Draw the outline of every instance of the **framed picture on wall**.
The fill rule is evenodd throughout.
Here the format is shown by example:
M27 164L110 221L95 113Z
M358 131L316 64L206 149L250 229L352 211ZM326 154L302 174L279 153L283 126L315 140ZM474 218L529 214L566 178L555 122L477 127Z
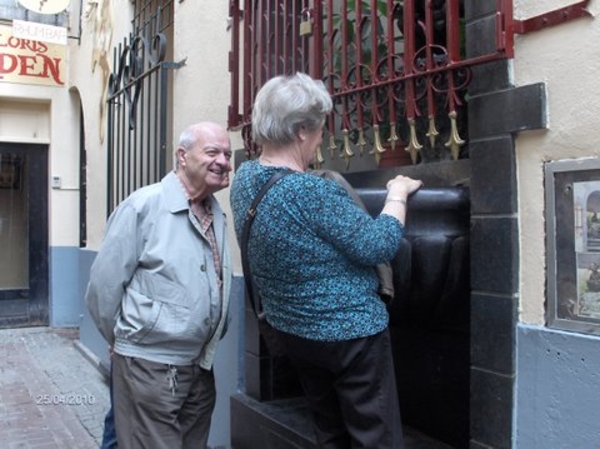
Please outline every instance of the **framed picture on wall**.
M21 186L21 168L22 166L21 159L5 155L0 154L0 189L20 190Z
M582 159L550 162L545 165L547 267L547 284L548 288L547 317L549 327L600 335L600 159Z

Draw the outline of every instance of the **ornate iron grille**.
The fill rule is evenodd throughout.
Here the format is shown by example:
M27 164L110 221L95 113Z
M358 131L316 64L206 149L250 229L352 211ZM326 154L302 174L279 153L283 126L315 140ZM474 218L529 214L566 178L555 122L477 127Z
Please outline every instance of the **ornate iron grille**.
M287 0L283 1L271 0L243 0L244 7L240 10L239 1L230 2L230 12L232 19L232 32L233 46L230 55L230 70L232 74L232 88L231 105L229 109L229 127L234 128L241 128L244 141L249 152L255 154L250 137L249 119L253 100L260 87L272 76L283 73L310 72L308 55L315 52L309 52L309 40L300 36L300 18L303 8L301 0ZM244 27L240 28L242 13ZM243 86L242 92L238 91L241 82ZM243 109L240 116L238 112L240 105ZM245 44L241 55L242 39Z
M257 90L272 76L303 71L324 81L334 100L334 111L327 119L324 143L316 158L317 164L340 170L349 170L351 162L353 171L393 165L411 164L468 157L466 115L467 88L474 65L512 56L512 40L510 25L512 14L511 0L497 0L496 39L491 54L467 58L465 48L465 24L462 0L282 0L244 0L230 0L233 34L230 58L232 77L232 102L229 112L229 127L242 130L248 158L255 157L258 150L250 139L250 120L252 103Z
M133 26L134 34L147 34L149 30L153 33L161 32L165 33L173 24L173 15L172 0L135 0L135 14L132 22Z
M158 181L165 175L167 167L167 147L171 132L169 128L168 115L171 105L169 99L170 88L169 69L178 68L177 64L165 61L168 48L166 35L161 32L173 25L170 20L166 26L162 21L165 17L171 17L172 13L167 14L165 10L172 10L171 1L164 2L142 2L136 9L133 27L136 31L115 48L113 58L114 69L109 79L108 114L107 162L108 171L107 214L111 213L118 203L139 187ZM150 6L156 6L154 14L148 13Z

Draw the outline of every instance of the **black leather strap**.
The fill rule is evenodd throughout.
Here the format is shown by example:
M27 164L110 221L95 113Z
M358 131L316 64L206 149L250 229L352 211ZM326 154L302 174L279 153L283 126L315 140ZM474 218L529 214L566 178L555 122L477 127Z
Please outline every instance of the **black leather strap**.
M278 171L268 180L255 197L248 210L246 219L242 233L241 244L241 254L244 277L247 290L247 294L253 309L257 317L262 314L262 307L260 303L260 297L255 294L254 286L252 280L247 253L249 235L251 226L255 217L258 205L268 190L278 181L286 175L293 173L292 170Z

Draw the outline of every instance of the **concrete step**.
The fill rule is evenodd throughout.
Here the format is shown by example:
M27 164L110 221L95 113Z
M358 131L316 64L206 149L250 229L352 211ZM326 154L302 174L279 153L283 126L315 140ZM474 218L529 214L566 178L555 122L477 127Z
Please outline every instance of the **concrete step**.
M311 421L306 403L303 398L297 398L264 402L259 402L243 394L238 394L231 397L231 435L232 449L255 449L259 447L263 449L316 449L315 439ZM427 436L414 429L404 427L405 449L456 449Z

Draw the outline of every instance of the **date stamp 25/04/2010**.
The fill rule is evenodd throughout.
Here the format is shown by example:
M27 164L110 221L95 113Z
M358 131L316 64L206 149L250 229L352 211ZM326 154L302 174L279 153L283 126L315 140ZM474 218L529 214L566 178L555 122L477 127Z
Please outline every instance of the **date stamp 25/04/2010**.
M67 394L36 394L34 398L36 405L68 405L72 406L87 405L93 405L96 401L95 395L89 394L74 394L71 393Z

